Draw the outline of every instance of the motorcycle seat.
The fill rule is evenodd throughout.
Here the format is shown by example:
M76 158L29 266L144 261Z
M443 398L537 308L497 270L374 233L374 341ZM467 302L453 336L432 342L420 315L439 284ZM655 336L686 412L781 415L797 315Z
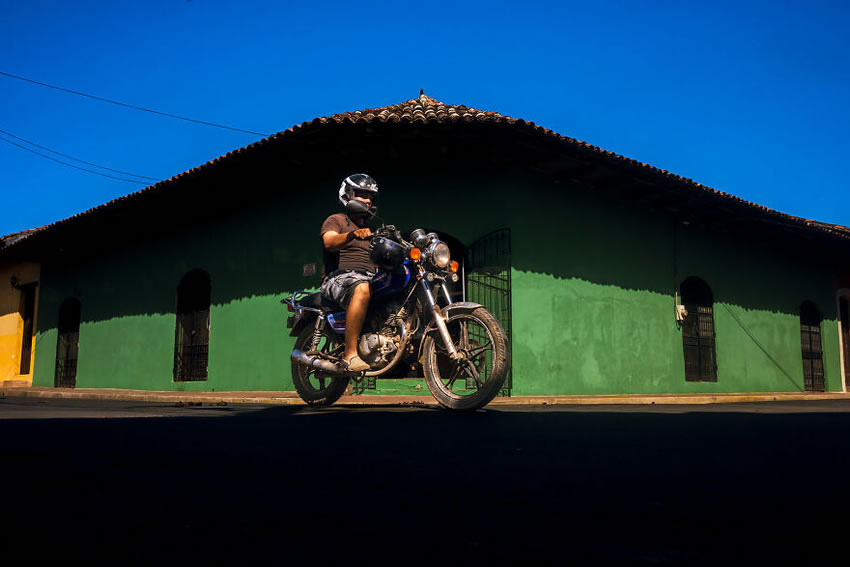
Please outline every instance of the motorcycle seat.
M324 297L320 291L306 296L299 301L298 304L305 307L320 309L324 312L329 313L342 311L346 311L343 307L331 300Z

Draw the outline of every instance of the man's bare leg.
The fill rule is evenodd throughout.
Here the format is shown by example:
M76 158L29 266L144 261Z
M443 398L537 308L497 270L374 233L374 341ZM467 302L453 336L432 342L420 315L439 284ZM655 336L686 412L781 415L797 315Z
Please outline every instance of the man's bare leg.
M359 337L365 318L370 298L370 286L368 282L360 282L355 288L346 312L346 324L344 360L347 362L353 357L358 354L357 345Z

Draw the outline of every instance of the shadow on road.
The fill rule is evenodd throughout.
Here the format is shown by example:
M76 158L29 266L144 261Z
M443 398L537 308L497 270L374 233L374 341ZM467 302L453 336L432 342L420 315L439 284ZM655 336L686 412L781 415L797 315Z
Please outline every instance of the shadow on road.
M374 407L315 409L297 407L168 409L158 418L2 419L5 540L8 545L36 545L41 552L118 556L125 563L182 560L242 563L312 561L327 564L370 562L412 564L481 564L485 563L679 565L756 562L825 555L842 541L843 523L832 518L850 505L843 487L848 468L850 413L643 412L498 409L474 414L455 414L428 408Z

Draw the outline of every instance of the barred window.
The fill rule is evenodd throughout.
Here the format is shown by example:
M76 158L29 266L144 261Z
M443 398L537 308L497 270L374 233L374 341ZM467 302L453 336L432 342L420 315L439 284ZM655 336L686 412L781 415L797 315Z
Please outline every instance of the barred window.
M804 386L806 391L823 392L825 387L822 343L821 340L821 326L822 318L819 311L813 302L807 301L801 304L800 311L800 320Z
M72 297L65 300L61 305L59 311L54 383L55 387L75 388L76 384L79 334L80 322L80 301Z
M181 279L177 292L177 304L173 376L175 381L201 381L207 379L209 346L211 290L210 275L201 270L192 270Z
M695 277L688 277L680 286L682 301L687 311L682 327L683 345L686 381L717 381L717 368L715 342L715 329L713 315L713 298L711 290L703 280Z

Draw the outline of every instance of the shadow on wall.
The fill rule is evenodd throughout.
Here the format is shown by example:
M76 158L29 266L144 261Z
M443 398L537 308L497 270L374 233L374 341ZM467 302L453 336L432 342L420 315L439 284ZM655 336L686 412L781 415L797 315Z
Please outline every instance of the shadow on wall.
M473 170L389 171L385 177L393 188L404 187L405 201L394 206L392 222L406 226L426 224L458 237L467 246L485 234L500 228L511 228L513 269L529 273L549 275L560 280L578 279L595 284L670 296L671 305L682 281L693 275L709 283L716 302L752 309L796 315L804 300L816 303L826 319L837 319L831 258L799 252L783 241L766 236L758 242L700 226L679 224L675 219L591 192L589 188L572 183L556 183L513 169L490 165Z
M321 268L319 228L324 217L338 210L337 189L340 180L352 172L366 171L378 179L381 190L380 216L405 230L420 226L438 227L468 245L490 231L511 227L513 267L517 270L671 296L686 277L695 274L710 285L716 301L748 308L795 314L804 300L814 301L826 318L836 318L831 272L815 259L808 260L767 244L743 243L725 235L675 223L670 219L594 194L585 187L536 178L521 170L487 162L441 163L417 161L393 162L384 156L362 155L339 159L336 167L301 172L299 178L271 165L254 170L249 178L230 176L209 194L233 198L237 182L254 186L253 206L240 206L198 224L109 252L68 268L43 266L39 330L56 328L59 305L70 295L81 300L83 322L133 315L175 313L177 284L188 271L199 268L211 274L213 306L258 296L280 296L297 289L317 287ZM315 265L316 275L304 277L305 266Z
M515 269L567 279L575 278L601 285L611 285L622 289L647 291L673 297L687 277L695 275L709 284L716 302L752 309L798 315L801 303L808 300L816 303L826 318L837 319L832 270L826 259L813 255L805 256L785 245L765 239L761 241L743 240L727 233L679 223L668 217L641 210L624 203L600 199L580 187L550 184L528 185L521 194L527 215L515 214L517 219L532 219L515 223L513 227Z
M286 209L279 205L265 210L249 210L229 218L222 218L170 236L164 236L148 242L105 254L84 263L60 270L46 264L43 273L41 329L56 328L58 307L68 296L80 299L83 323L133 315L173 314L177 304L177 289L181 278L193 269L200 269L209 273L212 281L212 305L221 305L255 296L282 295L287 291L317 285L319 277L306 278L302 276L303 265L317 262L319 255L318 238L299 233L297 223L287 221ZM316 225L322 221L316 212Z

